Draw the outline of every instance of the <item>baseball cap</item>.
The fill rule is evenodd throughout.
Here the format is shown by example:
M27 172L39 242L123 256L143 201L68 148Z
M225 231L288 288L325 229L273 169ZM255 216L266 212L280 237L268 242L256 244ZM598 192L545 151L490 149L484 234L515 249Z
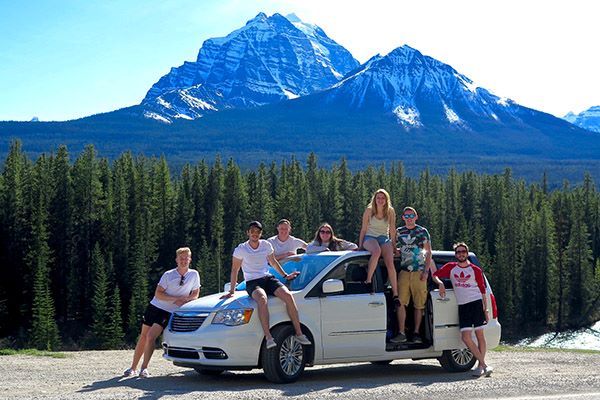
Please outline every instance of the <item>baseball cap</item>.
M251 221L248 225L248 230L252 228L253 227L255 227L261 230L262 232L263 228L262 224L258 221Z

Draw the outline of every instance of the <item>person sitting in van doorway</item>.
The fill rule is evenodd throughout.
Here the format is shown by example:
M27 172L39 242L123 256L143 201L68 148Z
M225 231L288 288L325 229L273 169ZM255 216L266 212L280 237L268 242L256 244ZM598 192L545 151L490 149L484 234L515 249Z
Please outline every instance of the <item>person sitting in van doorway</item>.
M295 271L288 274L283 269L275 257L273 247L267 240L260 239L263 229L261 222L253 221L248 224L247 235L249 240L238 245L233 254L231 274L231 284L229 293L221 297L226 298L234 296L238 273L241 267L246 284L246 291L257 303L259 319L265 336L267 349L275 348L277 344L271 334L269 327L269 316L267 296L274 295L281 299L286 305L287 312L292 322L296 334L295 338L301 345L311 345L310 341L302 332L300 324L297 306L291 292L279 280L269 273L269 264L275 268L285 279L290 280L295 279L301 272Z
M267 241L273 245L275 257L278 261L284 258L291 256L296 255L298 249L302 249L306 250L307 246L307 243L301 239L295 237L290 234L292 230L291 222L285 218L278 221L276 227L278 234L267 239Z
M405 330L406 320L406 309L412 297L414 312L414 332L412 338L413 343L422 343L422 339L419 333L427 297L427 284L428 270L433 268L431 240L427 229L417 224L418 214L414 207L404 207L401 217L404 222L404 226L399 227L396 234L401 258L400 263L400 272L398 276L398 286L401 306L397 310L399 329L399 334L390 340L395 343L402 343L407 341Z
M478 377L482 375L490 376L494 368L485 363L486 343L483 329L489 320L489 316L487 306L485 280L481 269L468 260L469 248L465 243L461 242L453 245L457 262L449 262L433 274L433 281L438 284L440 297L444 298L446 293L444 284L441 279L450 279L453 287L458 306L460 331L462 340L478 361L479 365L473 371L473 375ZM476 345L471 337L474 329L477 341Z

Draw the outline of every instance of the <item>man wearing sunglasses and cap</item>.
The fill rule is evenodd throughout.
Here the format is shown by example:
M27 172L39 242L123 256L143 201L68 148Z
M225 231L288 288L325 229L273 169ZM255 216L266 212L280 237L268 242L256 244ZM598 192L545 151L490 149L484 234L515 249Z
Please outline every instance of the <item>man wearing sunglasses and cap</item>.
M201 286L198 271L189 268L191 260L191 250L187 247L176 249L176 260L177 268L166 271L162 276L156 288L154 296L144 313L141 333L135 348L133 360L130 368L125 371L124 376L130 377L135 376L145 378L150 376L147 368L155 348L155 342L167 325L172 312L184 304L198 298ZM138 375L137 366L143 354L143 361Z
M406 309L412 297L414 311L414 332L411 339L415 343L423 343L419 332L427 298L427 278L429 269L435 270L432 259L432 252L430 235L426 228L416 224L418 217L416 210L412 207L405 207L401 215L405 225L397 229L397 241L401 257L400 272L398 276L398 286L401 306L397 309L399 328L399 334L390 340L395 343L404 343L407 339L405 331Z
M266 240L261 239L263 228L261 222L253 221L248 224L247 234L249 240L237 246L233 254L230 287L229 293L221 297L225 299L234 295L237 282L237 276L241 267L246 283L246 291L257 303L259 319L265 336L267 349L275 348L277 344L271 334L269 327L268 295L275 295L285 303L287 311L296 333L295 339L302 345L311 345L310 341L302 332L300 324L297 306L291 292L279 280L269 273L269 263L287 280L295 279L301 272L295 271L288 273L283 269L275 257L273 246Z

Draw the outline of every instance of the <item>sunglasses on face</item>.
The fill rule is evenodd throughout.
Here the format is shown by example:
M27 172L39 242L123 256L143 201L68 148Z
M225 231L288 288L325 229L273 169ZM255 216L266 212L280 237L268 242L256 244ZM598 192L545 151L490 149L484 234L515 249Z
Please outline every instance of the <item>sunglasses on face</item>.
M457 250L456 249L455 254L465 254L468 252L465 250Z
M408 219L412 219L416 217L417 216L413 213L409 213L411 214L405 214L404 213L403 218Z
M183 286L185 279L185 275L183 276L181 276L179 284L179 286Z
M320 230L319 232L322 234L331 234L331 231L329 230Z

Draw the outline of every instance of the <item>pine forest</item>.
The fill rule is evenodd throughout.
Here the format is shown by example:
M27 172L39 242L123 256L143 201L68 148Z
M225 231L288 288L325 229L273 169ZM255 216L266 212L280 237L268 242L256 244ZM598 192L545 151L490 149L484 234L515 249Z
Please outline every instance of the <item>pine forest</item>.
M31 161L18 142L13 142L3 163L0 179L0 347L35 347L40 349L119 348L129 346L136 340L144 310L163 271L175 267L175 249L185 246L192 248L192 266L200 272L203 295L219 292L229 279L232 252L237 244L246 240L245 227L249 220L261 220L265 228L264 237L275 234L275 222L281 218L292 220L293 235L311 241L320 222L329 221L338 236L357 243L362 213L375 189L384 188L391 194L393 205L398 211L409 204L419 211L419 224L429 228L434 249L451 249L454 242L463 240L476 252L495 293L504 339L552 330L558 331L587 326L600 318L600 196L591 175L582 173L582 184L572 185L567 181L559 188L549 189L545 176L530 184L513 177L509 168L496 176L451 170L443 177L424 170L416 177L406 175L402 162L350 171L344 158L329 168L320 167L314 154L303 160L291 159L260 165L255 170L243 170L232 160L215 159L182 166L174 172L165 158L151 158L125 153L112 161L98 156L91 145L75 157L64 147Z

